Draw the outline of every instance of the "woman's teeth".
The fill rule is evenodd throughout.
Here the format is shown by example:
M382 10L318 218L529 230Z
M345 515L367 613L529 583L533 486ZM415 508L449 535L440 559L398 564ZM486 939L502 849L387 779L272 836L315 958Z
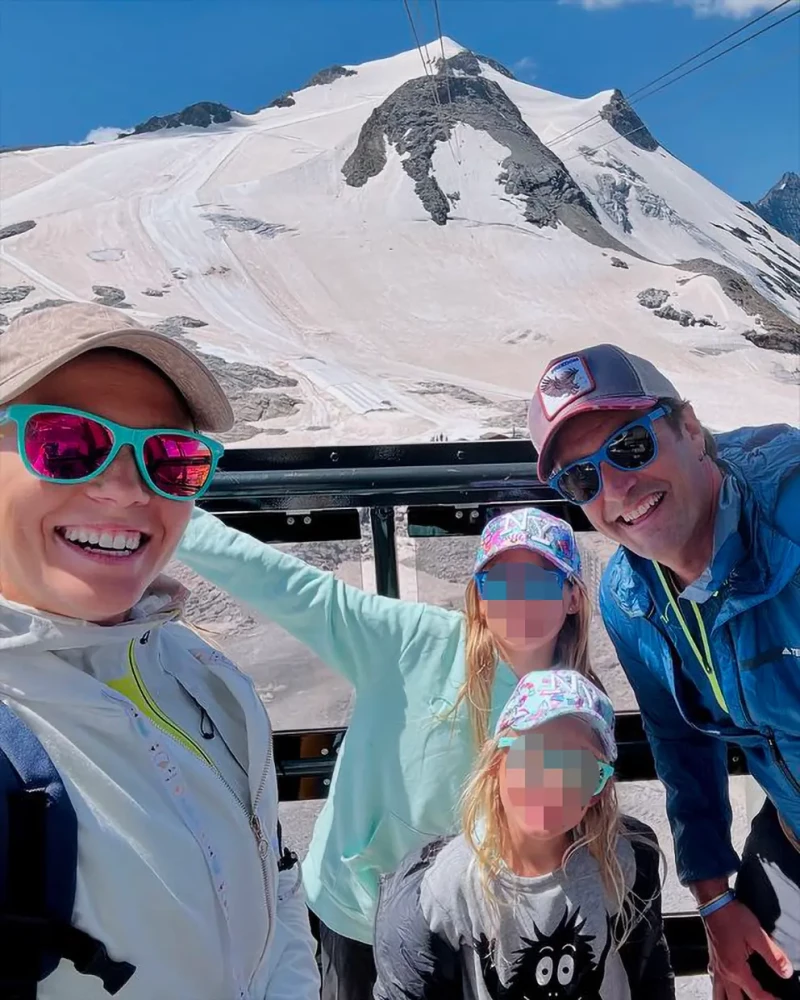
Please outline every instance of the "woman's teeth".
M134 531L99 531L83 528L66 528L59 531L66 540L83 548L102 550L109 554L130 555L139 548L143 540L142 533Z
M633 524L646 514L663 499L665 493L656 493L646 498L638 507L633 510L621 515L621 520L628 524Z

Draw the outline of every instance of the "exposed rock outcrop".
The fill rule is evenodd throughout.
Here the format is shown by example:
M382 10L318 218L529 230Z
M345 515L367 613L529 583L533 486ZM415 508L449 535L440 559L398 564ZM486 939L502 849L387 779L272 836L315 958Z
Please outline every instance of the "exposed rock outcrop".
M95 302L102 305L117 308L131 308L129 304L125 303L126 293L121 289L114 286L97 285L93 285L92 290L95 297Z
M0 227L0 240L10 238L24 233L36 227L37 223L33 220L27 220Z
M205 220L212 222L215 228L222 231L231 230L242 232L250 232L270 238L287 231L287 227L280 224L266 222L252 217L241 216L225 213L208 213L201 216Z
M58 299L46 299L20 310L13 319L17 319L27 314L46 308L55 307L68 304L68 300Z
M296 103L295 99L289 93L278 96L267 105L267 108L275 108L277 107L282 108L294 106Z
M437 65L438 73L456 73L471 76L481 76L481 63L482 63L509 79L516 79L513 73L506 67L495 59L468 50L464 50L445 60L439 59Z
M333 65L317 72L301 87L296 91L288 91L272 100L266 107L271 108L279 108L290 107L296 104L295 94L307 88L330 84L341 78L356 76L358 71L338 65Z
M671 293L667 290L654 288L650 287L638 293L637 298L638 302L647 309L657 309L664 305L669 298Z
M709 275L718 281L724 293L746 313L751 316L759 316L763 325L763 330L744 333L747 339L758 346L788 353L800 354L800 326L757 291L753 287L742 275L732 269L704 258L680 262L677 266L686 271Z
M597 176L597 188L593 193L607 215L622 228L623 232L630 233L633 229L628 212L628 200L631 188L630 182L624 179L615 177L611 174L602 174Z
M28 285L19 285L15 286L0 286L0 305L5 305L22 301L34 290L34 286Z
M196 319L192 317L181 315L175 315L167 318L155 324L152 328L157 331L168 336L179 337L183 334L184 329L198 329L209 325L201 320Z
M145 122L136 125L131 132L121 133L119 138L186 126L206 128L213 124L229 123L232 119L232 110L224 105L216 102L199 102L189 106L178 112L162 116L153 116Z
M659 148L659 144L652 135L644 123L625 98L621 91L617 89L613 93L609 103L604 106L599 113L601 118L608 122L618 133L640 149L653 152Z
M593 223L600 232L596 238L607 240L591 204L559 158L544 145L524 121L519 111L498 84L481 76L459 76L446 79L440 74L433 78L423 77L406 82L373 111L363 126L355 149L343 166L344 179L350 186L359 187L381 172L386 164L386 143L391 144L402 158L403 168L414 181L416 193L433 220L440 225L447 224L451 206L432 171L432 159L437 143L447 142L458 121L485 132L510 152L502 163L498 182L507 194L517 196L524 202L523 215L533 225L555 227L560 220L571 226L577 219L585 224Z
M683 327L706 326L716 327L718 325L714 320L709 317L695 317L691 311L685 309L679 310L670 304L666 304L660 308L656 309L654 315L660 318L677 322Z
M357 75L357 71L335 64L316 72L300 89L306 89L312 87L326 85L332 83L338 79L346 77L352 77Z

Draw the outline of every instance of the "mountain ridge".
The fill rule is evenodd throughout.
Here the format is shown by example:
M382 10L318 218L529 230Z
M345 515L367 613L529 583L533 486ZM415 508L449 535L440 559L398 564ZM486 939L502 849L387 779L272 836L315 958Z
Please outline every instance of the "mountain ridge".
M180 122L110 143L3 153L3 220L11 228L0 244L0 299L4 321L47 302L110 296L139 321L179 337L215 360L228 380L240 423L234 444L307 444L471 438L516 433L536 372L551 356L608 339L651 358L673 377L713 429L731 426L749 412L754 422L797 420L800 268L796 245L668 153L615 89L584 99L560 96L518 80L501 64L444 38L438 44L355 66L331 67L283 102L249 115L230 109L229 121ZM639 296L656 289L660 306L651 309Z
M757 202L751 208L777 230L800 245L800 175L792 171L787 171L773 187Z

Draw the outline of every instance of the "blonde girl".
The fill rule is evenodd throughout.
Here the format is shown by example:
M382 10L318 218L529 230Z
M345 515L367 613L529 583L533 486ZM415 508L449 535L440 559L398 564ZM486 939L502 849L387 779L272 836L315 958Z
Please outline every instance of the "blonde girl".
M449 840L441 838L405 860L396 873L384 879L376 924L377 1000L558 1000L565 997L586 1000L674 1000L674 987L661 914L658 846L651 829L618 813L613 777L616 756L613 709L606 695L576 671L535 671L521 680L476 764L464 795L462 834Z
M592 610L589 594L581 574L581 560L573 530L562 520L537 509L523 508L492 519L483 531L476 556L474 572L467 585L465 599L465 647L466 677L455 705L467 704L476 746L481 748L487 739L493 687L499 663L508 663L519 678L531 671L562 666L573 669L602 686L592 670L589 649Z
M531 671L566 665L588 674L588 605L574 533L564 521L531 507L502 514L484 528L466 598L466 613L369 594L224 524L207 513L195 514L178 554L191 568L291 633L354 686L355 701L347 735L338 757L328 797L317 822L303 870L308 903L319 921L324 1000L371 1000L375 977L372 944L380 874L394 870L406 854L436 836L457 830L459 795L485 737L521 677Z

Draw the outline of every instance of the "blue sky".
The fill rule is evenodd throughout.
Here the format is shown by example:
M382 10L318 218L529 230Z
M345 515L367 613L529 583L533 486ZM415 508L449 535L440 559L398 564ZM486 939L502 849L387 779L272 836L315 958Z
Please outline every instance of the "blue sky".
M0 146L78 142L98 126L126 127L201 100L216 100L242 111L254 110L287 89L297 88L314 72L333 63L353 64L391 55L414 45L402 0L0 0ZM538 86L572 96L587 96L616 86L629 93L779 0L440 0L443 32L465 46L495 57ZM800 19L796 18L636 107L655 135L669 150L736 197L756 199L788 169L800 170ZM432 0L408 0L422 35L429 40L436 35Z

